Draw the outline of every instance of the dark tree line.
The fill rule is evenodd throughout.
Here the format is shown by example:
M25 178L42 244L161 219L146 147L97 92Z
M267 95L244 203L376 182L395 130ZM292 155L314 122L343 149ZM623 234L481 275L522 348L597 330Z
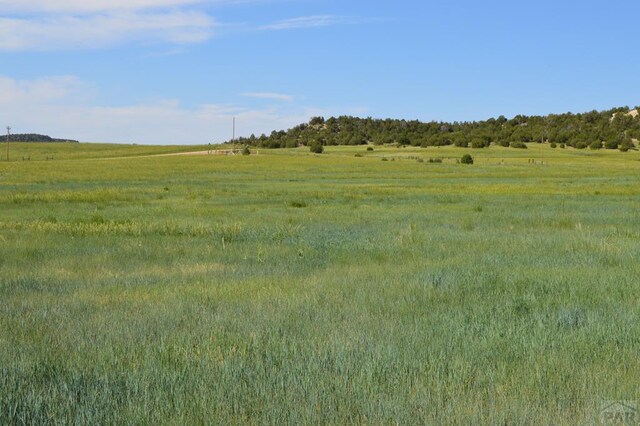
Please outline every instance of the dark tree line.
M56 139L46 135L34 134L12 134L8 137L10 142L39 142L62 143L79 143L75 140L61 139ZM7 140L7 136L0 136L0 142Z
M415 120L378 119L344 116L327 118L314 117L307 123L303 123L288 130L273 131L270 135L252 136L248 138L240 138L237 142L254 147L271 148L286 148L317 145L328 146L333 145L396 144L400 146L419 146L423 147L451 145L478 148L488 147L492 144L517 148L526 148L526 142L550 143L554 146L569 146L580 149L586 148L597 149L602 148L628 150L634 147L634 140L640 139L640 116L631 113L628 107L601 111L595 111L579 114L568 113L543 116L518 115L508 120L504 116L476 122L422 122Z

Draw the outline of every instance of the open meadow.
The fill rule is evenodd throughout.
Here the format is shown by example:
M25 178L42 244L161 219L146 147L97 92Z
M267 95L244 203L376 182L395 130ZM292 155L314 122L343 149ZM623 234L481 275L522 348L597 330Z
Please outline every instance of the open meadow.
M11 144L12 162L0 162L0 424L595 424L604 400L640 400L640 155L637 151L556 149L533 143L526 150L491 146L484 149L367 147L330 147L320 156L305 149L262 150L249 156L145 156L207 147L159 147L76 144ZM474 155L473 166L455 163L465 152Z

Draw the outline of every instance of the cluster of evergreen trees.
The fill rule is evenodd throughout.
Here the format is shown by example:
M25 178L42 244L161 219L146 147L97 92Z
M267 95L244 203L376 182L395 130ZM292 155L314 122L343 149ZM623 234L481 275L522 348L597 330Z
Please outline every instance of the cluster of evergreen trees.
M40 142L63 143L79 143L75 140L61 139L56 139L46 135L34 134L12 134L8 137L10 142ZM6 135L4 136L0 136L0 142L8 140Z
M253 147L274 148L321 145L334 145L391 144L427 147L432 146L454 145L464 147L482 148L494 144L525 149L528 142L550 143L554 146L569 146L580 149L589 147L593 149L605 148L627 150L634 147L634 140L640 139L640 115L625 107L600 112L595 111L579 114L566 113L543 116L532 116L518 115L511 119L502 116L479 122L428 122L387 119L360 118L345 116L328 118L314 117L310 121L287 130L274 131L268 136L263 134L259 137L240 138L237 142Z

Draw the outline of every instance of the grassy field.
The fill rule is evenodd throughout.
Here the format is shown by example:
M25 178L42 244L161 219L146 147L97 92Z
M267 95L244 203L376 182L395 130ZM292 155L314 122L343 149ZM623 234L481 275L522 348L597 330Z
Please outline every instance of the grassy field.
M527 151L496 147L480 150L447 147L421 149L329 147L324 155L312 155L305 149L264 151L252 156L135 157L189 148L69 144L54 146L12 144L12 158L31 157L31 161L0 162L0 424L598 424L600 404L606 400L640 400L640 348L640 153L579 151L532 144ZM467 151L475 157L474 166L455 163ZM58 149L53 161L42 161L46 149Z

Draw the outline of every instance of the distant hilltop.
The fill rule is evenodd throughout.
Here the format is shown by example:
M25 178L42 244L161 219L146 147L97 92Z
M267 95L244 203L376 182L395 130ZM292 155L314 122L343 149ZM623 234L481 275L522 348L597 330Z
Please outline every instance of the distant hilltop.
M233 142L250 146L270 148L291 148L302 146L393 144L400 146L418 146L425 147L451 145L462 147L481 148L495 146L526 148L526 143L548 143L552 146L577 148L635 150L640 143L640 108L621 107L603 111L593 111L575 114L571 112L541 116L518 115L510 119L503 116L482 121L464 122L422 122L417 120L361 118L348 116L326 118L313 116L310 121L287 130L274 130L271 134L237 139Z
M59 139L50 137L50 136L38 134L12 134L8 137L10 142L27 142L50 143L78 143L78 141L69 139ZM7 141L7 136L0 136L0 141Z

